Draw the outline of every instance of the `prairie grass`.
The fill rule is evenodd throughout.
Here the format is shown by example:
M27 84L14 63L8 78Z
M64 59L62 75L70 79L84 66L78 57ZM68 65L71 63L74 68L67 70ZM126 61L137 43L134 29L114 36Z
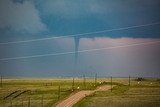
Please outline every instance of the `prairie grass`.
M160 83L155 79L144 79L143 81L137 82L137 80L136 79L132 79L131 84L131 86L128 86L127 83L127 78L125 82L125 78L119 79L118 78L113 80L115 83L112 83L117 85L113 88L112 93L111 91L101 92L97 92L91 95L86 97L76 104L75 103L74 107L160 107ZM123 84L117 84L118 81Z

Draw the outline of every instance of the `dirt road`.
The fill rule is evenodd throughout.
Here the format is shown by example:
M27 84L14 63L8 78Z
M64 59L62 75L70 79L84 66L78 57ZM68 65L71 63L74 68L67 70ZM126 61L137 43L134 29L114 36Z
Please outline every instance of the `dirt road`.
M69 97L58 104L57 105L56 107L71 107L83 98L88 95L90 95L95 92L98 91L106 91L112 88L110 87L112 86L107 85L103 85L103 86L96 87L98 88L94 90L86 90L80 91L70 96Z

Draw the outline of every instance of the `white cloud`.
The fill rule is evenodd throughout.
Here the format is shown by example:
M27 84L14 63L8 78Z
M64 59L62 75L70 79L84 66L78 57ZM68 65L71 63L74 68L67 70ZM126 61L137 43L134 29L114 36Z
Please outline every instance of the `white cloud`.
M34 4L30 1L25 1L22 3L14 3L10 0L0 0L0 28L9 28L14 31L19 32L36 33L40 32L45 31L47 30L46 26L41 21L38 10L35 8Z

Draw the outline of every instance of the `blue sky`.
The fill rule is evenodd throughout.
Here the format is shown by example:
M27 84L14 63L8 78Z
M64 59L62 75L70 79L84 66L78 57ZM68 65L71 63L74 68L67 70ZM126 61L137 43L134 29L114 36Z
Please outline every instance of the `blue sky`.
M1 35L0 43L35 39L69 35L90 32L113 29L146 24L160 22L160 4L159 0L127 0L129 1L119 0L115 1L111 0L51 0L0 0L0 37ZM77 64L75 64L75 54L68 55L54 56L25 59L2 61L0 63L0 70L2 75L11 76L34 76L38 77L59 76L79 76L84 73L91 76L97 73L101 76L105 75L108 76L112 75L115 76L126 76L131 75L135 76L139 75L144 76L159 76L159 44L154 45L150 45L135 47L130 47L123 51L120 49L109 51L108 50L88 53L79 53L77 60ZM28 56L45 54L66 52L71 51L75 51L75 44L77 44L77 50L91 49L112 46L117 46L120 44L139 43L149 41L157 41L160 37L160 24L126 30L107 32L89 35L78 36L77 38L72 37L53 40L49 40L33 42L12 44L0 45L0 59L4 58ZM141 50L138 54L136 50Z

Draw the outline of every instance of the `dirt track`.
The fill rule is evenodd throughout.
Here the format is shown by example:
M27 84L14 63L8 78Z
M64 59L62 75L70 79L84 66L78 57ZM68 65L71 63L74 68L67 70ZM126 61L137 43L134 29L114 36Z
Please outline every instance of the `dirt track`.
M90 95L96 91L106 91L112 88L110 87L112 86L107 85L103 85L103 86L96 87L98 88L94 90L88 90L80 91L70 96L69 97L58 104L57 105L56 107L71 107L83 98L87 95Z

